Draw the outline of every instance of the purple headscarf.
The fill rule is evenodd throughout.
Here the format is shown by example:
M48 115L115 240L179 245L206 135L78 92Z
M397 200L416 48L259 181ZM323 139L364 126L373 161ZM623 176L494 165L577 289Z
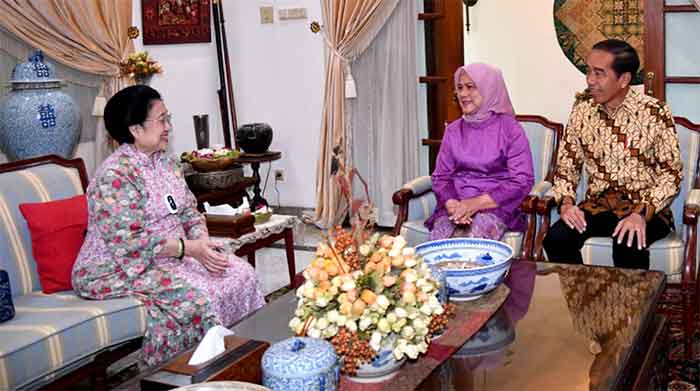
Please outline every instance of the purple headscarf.
M501 113L514 115L512 104L500 69L484 63L473 63L457 69L454 75L455 90L462 74L465 73L470 77L475 84L483 100L481 105L477 112L469 115L463 115L464 119L469 122L480 122L490 117L494 113Z

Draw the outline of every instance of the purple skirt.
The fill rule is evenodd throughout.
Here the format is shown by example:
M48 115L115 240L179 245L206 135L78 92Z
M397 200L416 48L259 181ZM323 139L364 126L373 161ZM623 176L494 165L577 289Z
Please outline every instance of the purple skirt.
M473 216L472 223L468 225L457 225L450 221L447 215L437 217L433 223L433 228L430 232L429 236L430 240L435 240L456 237L462 237L481 238L497 240L501 240L507 228L506 224L498 217L490 213L478 213Z

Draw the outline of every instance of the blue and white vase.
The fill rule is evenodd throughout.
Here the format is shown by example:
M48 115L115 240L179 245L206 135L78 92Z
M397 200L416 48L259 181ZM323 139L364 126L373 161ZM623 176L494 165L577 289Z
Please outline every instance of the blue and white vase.
M71 157L80 137L80 116L74 101L70 96L61 91L61 80L54 78L55 73L52 64L44 62L44 57L41 51L36 51L27 61L14 67L10 81L12 90L0 105L0 147L10 160L19 160L43 155L54 154L67 158Z

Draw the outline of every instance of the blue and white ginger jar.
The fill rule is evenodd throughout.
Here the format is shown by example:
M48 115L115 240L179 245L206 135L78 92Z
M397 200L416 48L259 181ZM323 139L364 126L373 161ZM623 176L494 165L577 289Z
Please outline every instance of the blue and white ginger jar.
M275 391L334 391L338 389L338 385L340 373L339 361L332 344L325 340L306 337L293 337L275 344L264 353L262 360L263 385Z
M12 90L0 105L0 147L10 160L16 160L51 154L56 154L66 158L71 157L80 137L80 116L74 101L70 96L61 91L61 80L54 78L55 72L52 64L44 62L44 57L41 51L36 51L27 61L14 67L10 81Z

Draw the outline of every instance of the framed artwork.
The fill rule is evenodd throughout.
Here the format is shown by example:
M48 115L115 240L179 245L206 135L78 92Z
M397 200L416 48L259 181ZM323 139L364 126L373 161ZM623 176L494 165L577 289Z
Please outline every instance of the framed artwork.
M184 43L194 43L211 42L210 14L210 0L142 0L142 19L143 41L144 45Z

